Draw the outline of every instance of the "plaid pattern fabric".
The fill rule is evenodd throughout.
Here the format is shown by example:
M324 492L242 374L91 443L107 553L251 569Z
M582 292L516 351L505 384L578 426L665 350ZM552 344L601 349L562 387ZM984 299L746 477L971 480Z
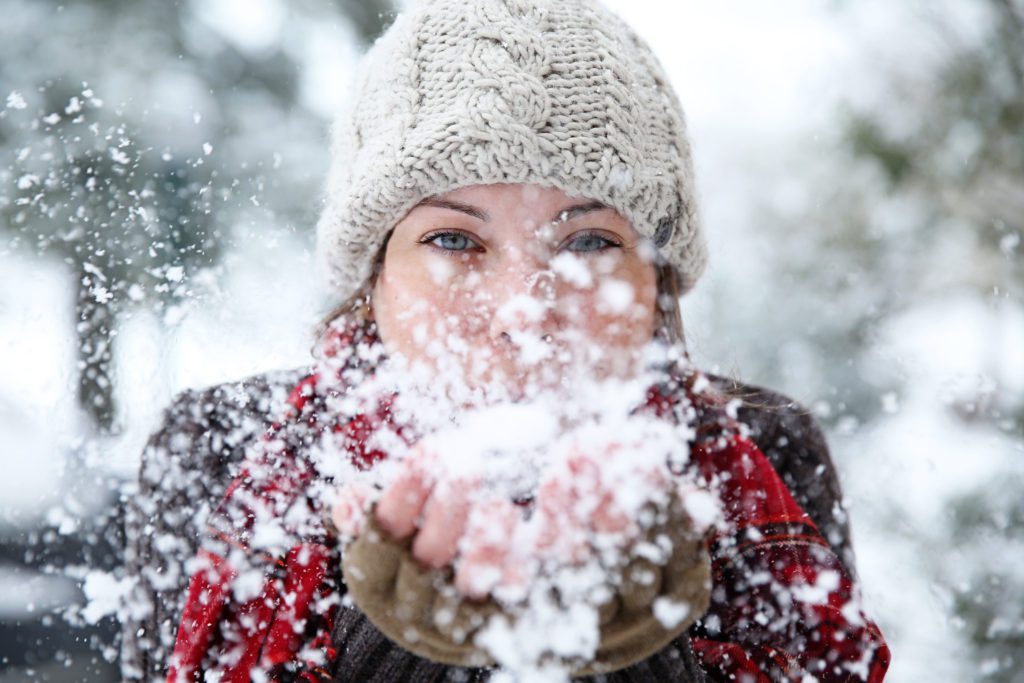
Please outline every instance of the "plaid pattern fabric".
M210 527L210 542L200 553L189 589L168 674L168 683L206 680L206 673L218 673L220 683L242 683L259 671L270 681L329 681L337 653L330 642L337 605L345 588L336 581L337 551L322 525L323 511L307 490L316 476L305 450L324 429L343 434L353 463L368 468L387 454L366 448L367 437L390 422L389 403L383 400L376 413L341 421L325 412L326 401L318 393L318 376L312 373L292 390L288 414L271 428L227 492ZM693 420L699 427L690 462L721 499L724 520L711 540L713 581L712 606L691 631L693 649L711 680L757 683L776 681L882 681L891 656L880 631L862 612L856 590L844 567L762 453L714 396L693 391L701 375L691 374L650 391L646 408L670 419ZM296 509L304 510L301 523L283 529L291 545L275 555L254 551L250 544L255 518L268 513L294 518ZM236 590L241 571L263 577L251 596ZM335 340L336 347L354 341L350 333Z
M719 491L727 525L712 540L712 570L714 587L711 607L692 631L694 647L712 680L761 682L782 681L882 681L890 660L890 652L877 626L863 614L856 588L832 549L797 503L769 462L753 442L738 435L720 437L725 443L708 442L694 447L692 459L710 485Z

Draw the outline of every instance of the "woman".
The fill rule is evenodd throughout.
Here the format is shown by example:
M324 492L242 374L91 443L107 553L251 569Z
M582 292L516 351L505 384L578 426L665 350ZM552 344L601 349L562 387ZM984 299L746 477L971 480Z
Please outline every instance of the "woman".
M784 398L707 375L689 366L682 343L679 299L699 278L706 260L683 113L656 59L628 27L590 0L423 0L398 19L365 58L349 109L338 122L318 246L342 305L320 335L313 370L266 377L179 398L144 455L140 489L127 523L129 569L138 582L125 607L123 667L128 680L484 680L510 670L524 680L588 674L606 680L882 680L890 656L881 635L858 608L846 522L827 449L813 420ZM535 463L536 478L516 488L493 484L493 459L467 475L465 442L476 415L492 416L468 443L484 452L496 410L541 405L518 424L555 463ZM554 576L582 577L581 567L598 568L577 601ZM571 612L586 623L566 632L583 640L564 646L554 625ZM553 594L562 601L540 622L534 599ZM540 641L526 632L531 625L546 628Z

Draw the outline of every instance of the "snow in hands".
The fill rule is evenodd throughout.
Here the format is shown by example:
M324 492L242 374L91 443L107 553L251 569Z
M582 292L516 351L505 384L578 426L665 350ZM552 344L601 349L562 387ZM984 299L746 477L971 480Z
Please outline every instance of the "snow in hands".
M469 600L489 600L502 606L474 631L474 641L509 676L521 680L562 679L582 663L593 661L599 644L603 610L629 580L627 565L640 557L652 567L665 566L672 554L672 538L658 530L668 523L672 506L685 510L691 536L700 538L720 519L714 498L692 473L683 475L694 430L686 421L667 420L642 409L670 354L666 347L653 344L643 352L650 371L628 378L594 378L584 371L565 373L566 382L509 396L500 385L469 388L456 373L439 382L436 372L413 367L401 358L392 358L338 399L338 408L363 413L384 394L392 395L391 414L402 426L407 438L397 438L395 430L378 430L371 438L389 457L368 469L353 465L345 450L347 441L329 433L321 445L318 460L340 485L330 493L332 521L345 544L366 533L369 514L387 534L409 545L414 558L427 567L451 570L453 589ZM644 606L652 617L672 629L699 606L664 600ZM444 609L431 615L436 622L451 618ZM639 580L651 583L657 577L647 569Z

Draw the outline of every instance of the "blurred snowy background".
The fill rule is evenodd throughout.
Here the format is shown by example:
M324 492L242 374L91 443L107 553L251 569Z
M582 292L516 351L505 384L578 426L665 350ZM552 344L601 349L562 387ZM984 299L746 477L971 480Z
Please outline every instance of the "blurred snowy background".
M682 303L691 347L702 365L780 390L811 407L825 427L847 493L865 598L893 648L892 681L1024 681L1024 186L1024 3L1019 0L775 0L607 0L656 47L688 112L712 257L709 273ZM119 486L133 478L144 440L175 391L305 362L314 324L330 304L311 277L313 232L327 160L327 124L343 100L353 61L402 5L388 0L78 0L0 0L0 590L0 682L117 680L110 602L117 591Z

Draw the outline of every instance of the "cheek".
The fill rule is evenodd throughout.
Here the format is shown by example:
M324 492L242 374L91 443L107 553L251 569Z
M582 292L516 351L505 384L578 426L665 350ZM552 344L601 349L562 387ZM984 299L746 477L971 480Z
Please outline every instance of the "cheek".
M657 290L654 277L643 269L628 269L620 268L595 277L590 287L565 287L559 294L564 321L600 344L614 346L640 346L650 341L654 333Z
M435 270L421 269L409 269L403 272L382 272L374 293L374 313L382 340L388 348L416 358L423 357L425 347L434 341L445 339L452 335L465 338L475 335L488 316L484 313L486 306L480 291L470 286L474 276L447 277L444 282L438 284Z
M657 300L657 287L653 281L648 284L644 284L640 290L638 297L633 309L633 321L631 325L631 345L638 346L650 342L654 335L657 318L656 312Z
M431 316L429 299L423 296L431 290L423 288L417 279L405 274L392 274L386 269L381 274L375 287L373 304L374 314L381 340L389 352L398 352L407 356L413 356L417 345L417 337L422 335L422 325Z

